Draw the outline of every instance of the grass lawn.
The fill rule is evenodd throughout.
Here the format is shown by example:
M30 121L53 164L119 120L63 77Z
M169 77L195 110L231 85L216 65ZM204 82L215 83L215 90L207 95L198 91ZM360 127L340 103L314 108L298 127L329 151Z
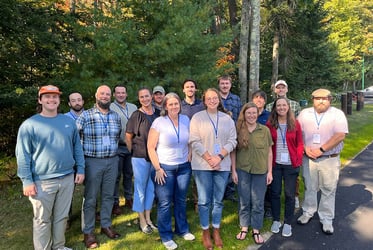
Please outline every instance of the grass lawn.
M31 205L27 198L22 195L22 188L20 180L0 184L0 249L8 250L33 249L32 240L32 210ZM104 236L99 234L100 225L96 223L96 231L100 245L99 250L120 249L126 250L133 249L139 250L160 249L165 249L161 243L158 233L147 235L140 232L136 223L137 215L131 211L125 208L123 215L113 218L113 225L118 232L122 234L121 238L117 240L110 240ZM350 132L345 141L345 146L341 156L343 166L370 143L373 139L373 105L365 105L364 109L358 113L353 109L353 114L348 116ZM239 230L239 225L237 213L237 204L226 200L223 215L221 232L224 243L224 249L236 249L241 250L246 249L249 245L254 244L252 239L249 234L246 241L236 241L235 236ZM66 246L76 249L85 249L83 242L83 237L80 230L80 210L83 190L83 186L77 186L75 191L73 203L73 211L74 219L71 227L66 234ZM176 235L174 239L179 246L179 249L186 249L191 250L203 249L201 242L201 231L198 216L193 209L193 201L188 201L188 218L191 230L197 237L195 241L191 242L187 242ZM268 232L272 221L265 218L263 232ZM156 222L155 218L156 210L153 211L154 222ZM301 181L301 191L303 191L303 186Z

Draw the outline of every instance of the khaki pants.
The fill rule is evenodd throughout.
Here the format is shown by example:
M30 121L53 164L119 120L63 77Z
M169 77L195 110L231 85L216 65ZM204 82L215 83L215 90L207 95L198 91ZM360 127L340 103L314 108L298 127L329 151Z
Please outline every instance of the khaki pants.
M304 215L305 214L312 217L317 210L321 224L332 224L335 214L335 198L340 169L340 158L338 156L331 158L321 158L316 160L312 160L307 157L303 157L303 166L302 171L305 184L305 192L304 201L302 206ZM317 196L318 191L321 191L321 197L318 205Z
M45 250L63 248L65 244L65 229L74 188L74 173L60 178L56 178L47 180L37 181L35 182L37 190L37 195L28 198L32 204L34 217L33 220L33 234L34 250Z

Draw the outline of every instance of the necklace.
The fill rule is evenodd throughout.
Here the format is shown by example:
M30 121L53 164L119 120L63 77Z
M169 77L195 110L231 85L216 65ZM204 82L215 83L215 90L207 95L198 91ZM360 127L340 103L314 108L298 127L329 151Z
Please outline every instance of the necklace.
M154 109L152 106L151 110L147 111L144 110L142 106L140 109L143 113L144 113L148 115L152 115L154 113Z

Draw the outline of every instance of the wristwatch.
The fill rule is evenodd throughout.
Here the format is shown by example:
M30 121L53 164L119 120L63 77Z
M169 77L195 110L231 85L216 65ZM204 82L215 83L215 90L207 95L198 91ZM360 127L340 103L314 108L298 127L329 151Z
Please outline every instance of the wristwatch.
M218 154L218 155L222 161L224 158L224 156L222 154Z
M321 146L319 149L323 154L325 151Z

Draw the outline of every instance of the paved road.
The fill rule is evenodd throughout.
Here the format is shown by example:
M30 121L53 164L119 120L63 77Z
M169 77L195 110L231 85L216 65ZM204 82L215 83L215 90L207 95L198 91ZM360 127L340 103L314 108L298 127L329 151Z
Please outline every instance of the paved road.
M257 246L249 246L246 250L258 249L262 250L269 249L273 250L277 249L290 250L317 250L321 249L330 250L366 250L373 249L373 202L372 198L373 190L373 142L356 157L341 171L336 198L336 214L334 222L335 231L333 235L327 236L322 232L317 213L308 225L299 225L293 222L293 235L288 238L282 237L281 233L274 235L270 233L264 234L264 237L268 239L259 249ZM302 213L298 210L295 219Z

